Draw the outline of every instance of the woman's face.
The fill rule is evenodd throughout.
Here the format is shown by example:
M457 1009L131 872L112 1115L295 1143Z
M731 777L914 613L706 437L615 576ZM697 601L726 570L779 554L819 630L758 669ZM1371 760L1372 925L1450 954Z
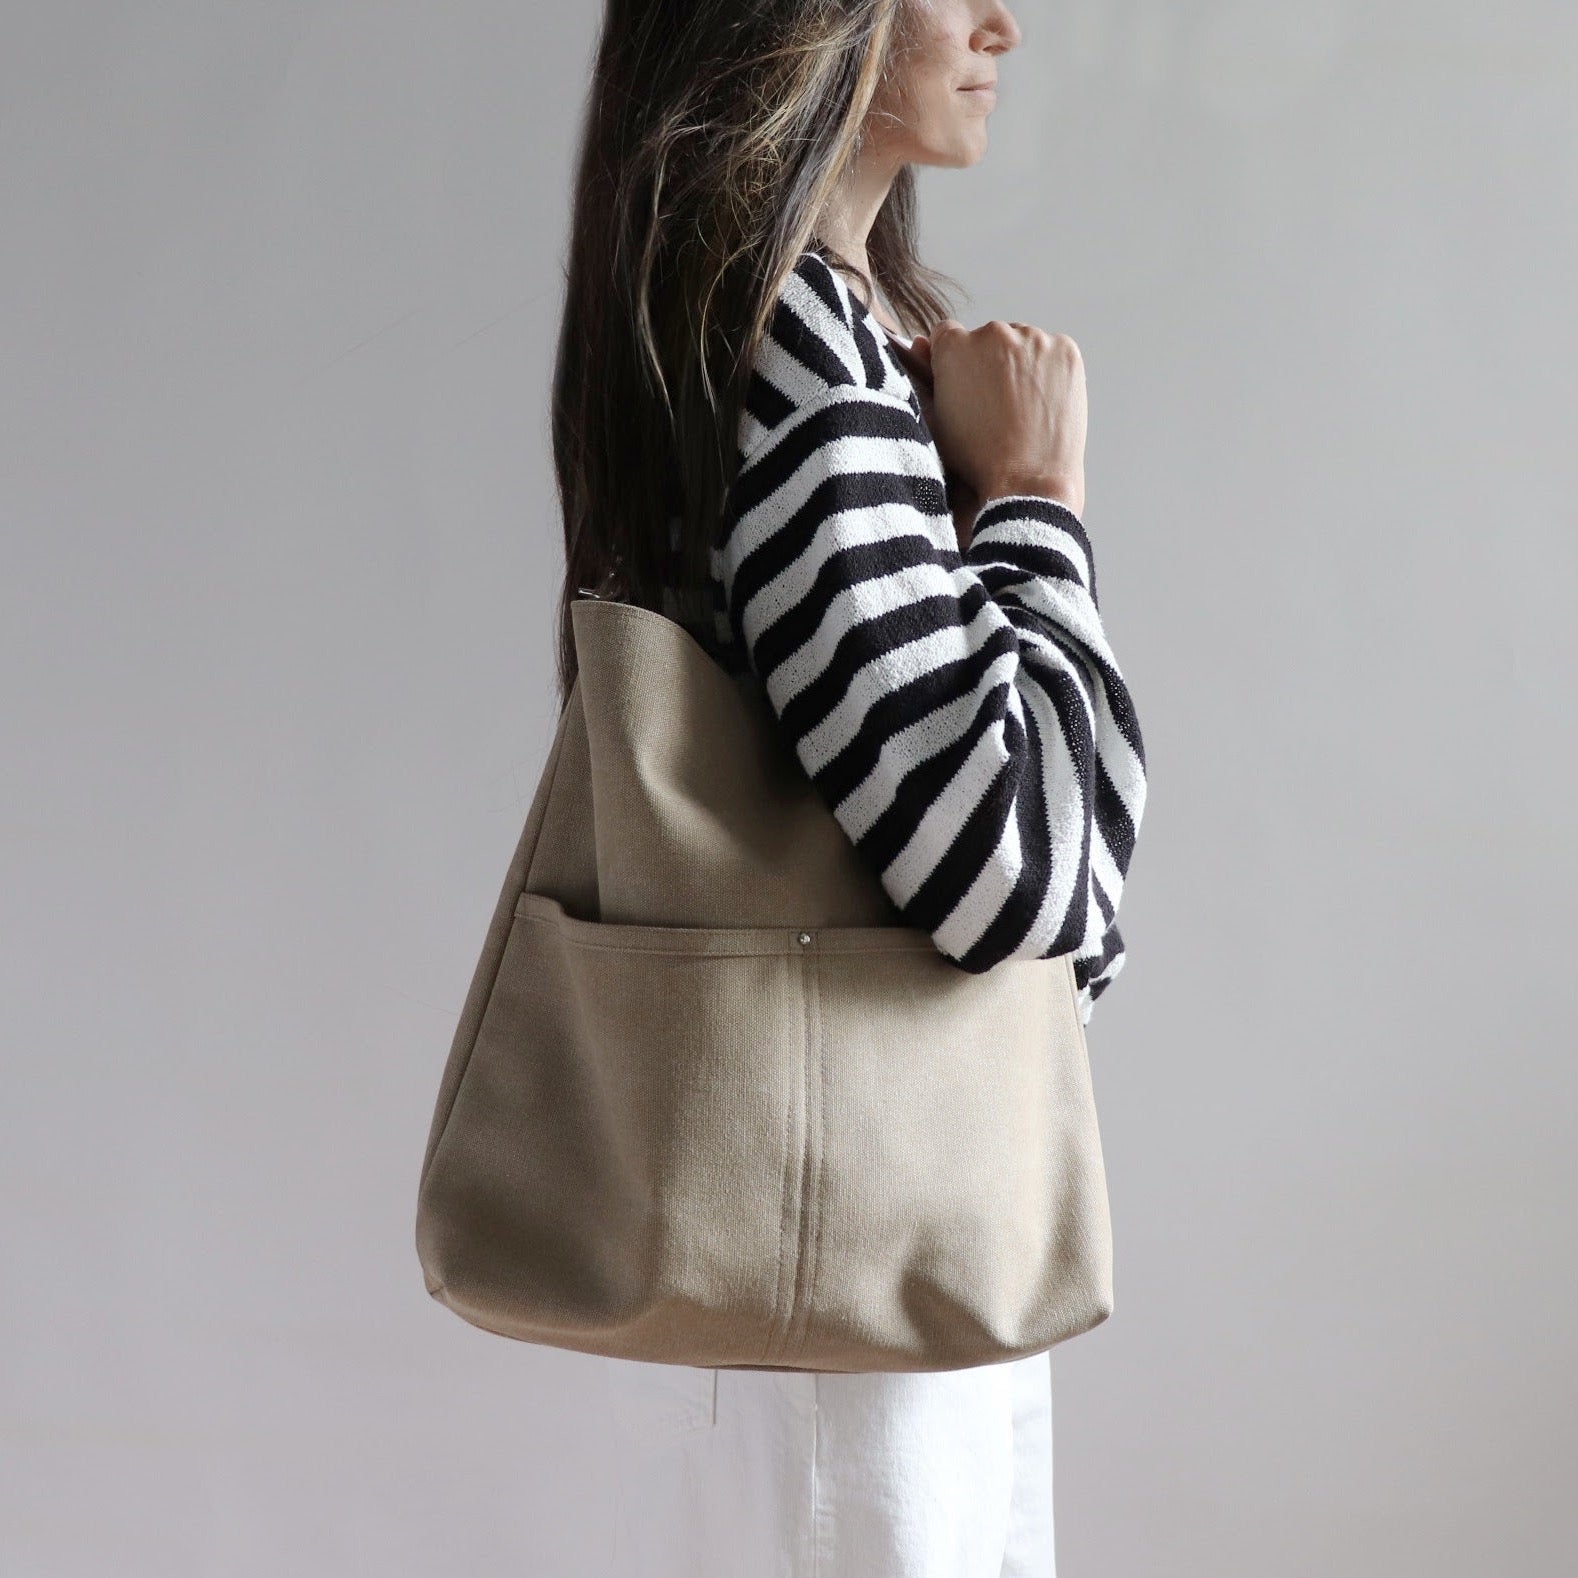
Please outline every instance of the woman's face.
M995 94L972 85L997 81L999 57L1021 41L1019 28L1004 0L901 0L898 40L888 72L873 103L866 128L866 147L884 163L965 166L979 161L986 149L986 121L995 102Z

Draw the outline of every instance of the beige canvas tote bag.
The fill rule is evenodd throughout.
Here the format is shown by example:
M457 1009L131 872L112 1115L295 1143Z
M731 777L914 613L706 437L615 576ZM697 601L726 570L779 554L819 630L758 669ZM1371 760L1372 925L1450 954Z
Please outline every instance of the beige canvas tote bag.
M580 597L570 609L579 667L501 891L443 1072L420 1176L415 1240L430 1294L473 1325L511 1338L615 1357L757 1370L936 1371L1013 1360L1091 1329L1113 1310L1109 1206L1088 1058L1070 957L1010 961L970 974L937 950L928 932L906 925L800 766L756 682L730 676L678 622L636 605Z

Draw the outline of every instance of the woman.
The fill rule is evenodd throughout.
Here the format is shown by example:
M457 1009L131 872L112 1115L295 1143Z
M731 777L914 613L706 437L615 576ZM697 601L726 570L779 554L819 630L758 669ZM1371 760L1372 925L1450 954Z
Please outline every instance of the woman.
M1083 1022L1125 961L1115 916L1145 800L1143 746L1132 704L1100 623L1092 548L1083 526L1084 376L1074 341L1022 324L959 325L914 252L914 164L968 166L981 159L1000 60L1021 38L1002 0L608 0L579 165L552 424L568 566L558 617L560 698L576 673L569 602L587 591L656 608L685 624L720 664L761 684L804 769L904 915L965 969L1072 953ZM619 1459L611 1570L637 1578L1049 1578L1054 1573L1049 1354L944 1373L815 1374L605 1361Z

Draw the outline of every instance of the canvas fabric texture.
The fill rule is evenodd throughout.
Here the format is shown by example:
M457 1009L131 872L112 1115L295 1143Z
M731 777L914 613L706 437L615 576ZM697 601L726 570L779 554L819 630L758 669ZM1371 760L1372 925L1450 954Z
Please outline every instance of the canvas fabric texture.
M618 1358L701 1367L857 1373L943 1371L1021 1359L1096 1326L1113 1310L1110 1216L1089 1062L1069 957L1011 960L972 974L939 953L924 930L899 924L893 904L788 750L763 697L718 666L680 624L652 610L592 598L571 605L579 668L495 908L440 1083L417 1193L417 1248L431 1296L476 1326L513 1338Z

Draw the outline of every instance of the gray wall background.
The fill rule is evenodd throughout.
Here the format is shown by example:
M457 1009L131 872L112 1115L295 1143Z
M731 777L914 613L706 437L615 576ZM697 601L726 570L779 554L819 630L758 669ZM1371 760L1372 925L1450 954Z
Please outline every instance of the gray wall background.
M570 151L598 8L455 0L3 3L0 48L0 508L3 512L5 1121L0 1156L0 1569L7 1578L598 1573L610 1497L596 1361L479 1334L426 1298L411 1241L416 1170L448 1037L549 737L551 608L560 566L545 430ZM1089 1035L1113 1193L1118 1307L1109 1323L1054 1352L1059 1569L1062 1575L1405 1578L1564 1570L1574 1541L1574 821L1574 418L1578 411L1578 11L1557 3L1438 0L1024 0L984 163L923 174L926 253L973 291L960 316L1028 318L1080 341L1090 386L1089 507L1109 632L1137 698L1150 752L1151 802L1123 907L1130 969L1099 1005Z

